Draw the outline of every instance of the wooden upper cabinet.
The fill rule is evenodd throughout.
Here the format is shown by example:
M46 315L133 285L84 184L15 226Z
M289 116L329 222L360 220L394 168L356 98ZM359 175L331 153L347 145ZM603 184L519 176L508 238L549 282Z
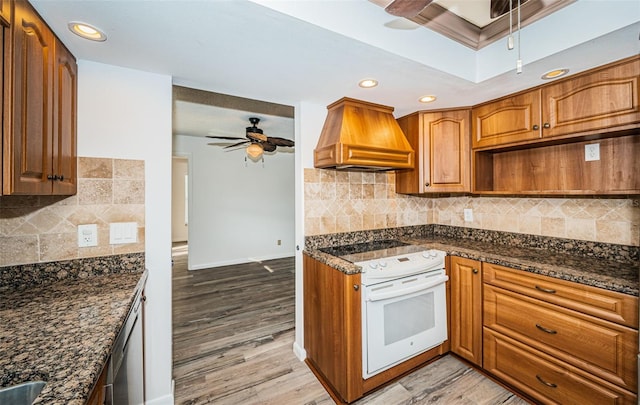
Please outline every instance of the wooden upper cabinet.
M3 21L1 25L3 25L7 26L10 24L11 20L11 1L9 0L0 0L0 19L4 20Z
M472 111L472 148L477 149L488 149L509 145L525 145L536 141L545 139L592 135L631 130L640 127L640 57L634 57L577 75L525 92L509 96L474 107Z
M501 99L477 106L472 109L472 148L482 148L524 142L539 139L541 135L540 126L540 89L534 90L506 97Z
M12 90L8 101L12 111L10 128L3 140L3 195L46 195L51 194L70 195L76 193L76 93L77 71L75 59L55 37L53 33L27 1L15 1L13 23L11 31L13 52L11 82Z
M46 178L51 172L52 117L51 112L53 93L53 79L54 35L26 1L16 1L14 12L14 23L12 27L13 39L13 90L12 99L13 111L11 136L4 139L10 146L4 156L4 171L3 194L46 194L51 192L51 181Z
M554 137L575 134L590 134L604 131L631 129L637 127L640 123L640 106L638 97L640 93L640 58L634 58L593 71L546 86L542 88L542 97L543 137Z
M397 120L417 156L415 169L396 171L396 193L416 194L434 192L470 192L470 151L469 130L470 110L466 109L459 110L424 112L415 113Z
M56 47L55 79L54 94L53 125L53 143L54 147L52 151L53 171L59 178L53 182L52 194L59 195L71 195L76 193L77 183L77 157L76 146L77 132L76 128L77 94L77 65L74 57L63 45L57 42Z

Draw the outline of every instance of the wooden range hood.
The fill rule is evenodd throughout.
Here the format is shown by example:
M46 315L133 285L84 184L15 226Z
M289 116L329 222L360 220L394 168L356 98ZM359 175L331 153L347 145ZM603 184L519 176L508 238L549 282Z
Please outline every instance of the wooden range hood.
M395 119L393 115L393 107L370 103L345 97L329 105L326 119L318 143L314 152L314 167L319 168L370 171L377 171L414 168L414 152Z

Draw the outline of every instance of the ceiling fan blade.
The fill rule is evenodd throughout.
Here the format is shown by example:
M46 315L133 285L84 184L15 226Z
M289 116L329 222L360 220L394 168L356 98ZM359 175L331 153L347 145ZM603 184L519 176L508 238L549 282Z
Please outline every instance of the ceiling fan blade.
M208 135L205 137L210 138L218 139L233 140L241 140L246 138L237 137L223 136L214 136Z
M277 137L267 137L267 141L277 146L293 147L295 143L291 140L283 138Z
M240 142L230 145L224 147L224 149L227 149L235 147L249 143L251 142L249 140L245 140L245 141Z
M407 18L411 18L416 16L433 1L431 0L393 0L385 9L385 11L390 14L395 16Z
M269 142L265 142L260 144L265 152L271 152L276 150L276 145Z
M267 141L267 136L266 136L261 133L251 132L247 132L246 136L252 141L265 142Z

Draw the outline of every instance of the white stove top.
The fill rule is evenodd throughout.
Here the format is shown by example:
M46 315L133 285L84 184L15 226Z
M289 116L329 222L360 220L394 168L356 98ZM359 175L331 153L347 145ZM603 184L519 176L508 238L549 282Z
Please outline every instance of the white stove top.
M364 285L369 285L417 274L440 270L444 269L446 252L433 249L427 250L422 249L421 251L402 254L392 256L380 257L368 260L354 262L354 264L362 267L361 282Z

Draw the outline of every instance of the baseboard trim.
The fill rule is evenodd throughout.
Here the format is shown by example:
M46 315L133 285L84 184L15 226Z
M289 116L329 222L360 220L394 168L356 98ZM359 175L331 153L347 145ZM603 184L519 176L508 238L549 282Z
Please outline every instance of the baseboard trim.
M145 405L174 405L174 397L173 393L151 400L147 400L145 401Z
M251 257L229 260L208 263L200 264L193 264L189 266L188 270L199 270L232 265L242 264L254 262L260 262L270 260L292 257L295 255L295 252L289 252L287 253L261 256L259 257Z
M307 356L306 354L306 350L302 347L296 342L294 340L293 347L293 351L295 355L300 361L304 361L305 360Z

